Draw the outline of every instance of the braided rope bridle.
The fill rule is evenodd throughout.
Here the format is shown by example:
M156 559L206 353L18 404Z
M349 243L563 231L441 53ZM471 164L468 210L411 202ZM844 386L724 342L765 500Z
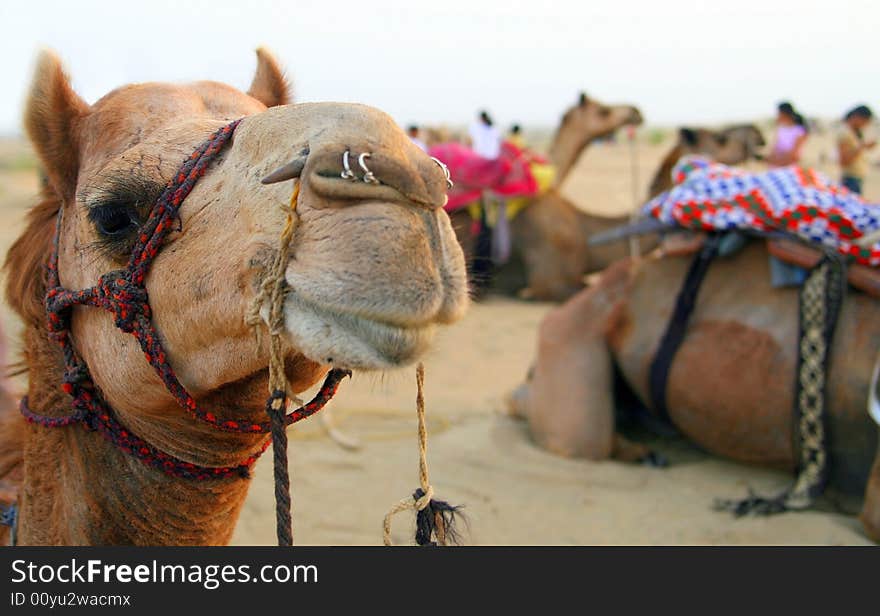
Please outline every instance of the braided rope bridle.
M46 427L63 427L78 424L100 433L117 447L148 465L174 477L197 480L219 479L229 477L248 477L257 458L273 443L277 457L284 456L284 473L286 477L286 435L283 428L308 417L321 410L337 391L340 381L351 373L347 370L332 369L316 396L310 402L286 414L287 391L273 391L265 407L279 412L269 421L260 422L223 418L200 408L175 375L151 318L152 313L145 284L147 273L179 215L179 210L184 200L232 136L241 119L217 130L190 155L167 185L155 204L148 219L139 231L136 243L126 268L103 274L94 287L73 292L62 287L59 280L58 257L63 210L59 210L53 244L47 264L47 290L45 298L49 337L61 346L65 364L62 389L72 397L73 413L59 416L40 415L31 410L26 396L20 403L20 411L28 422ZM114 313L116 327L137 339L148 361L178 404L193 418L225 432L273 435L253 453L237 464L223 467L206 467L187 462L162 451L135 435L122 425L93 382L87 366L75 350L70 337L72 309L76 305L93 306ZM289 524L289 485L283 485L286 490L286 518ZM284 499L278 499L278 508L284 507ZM276 463L276 485L280 481Z

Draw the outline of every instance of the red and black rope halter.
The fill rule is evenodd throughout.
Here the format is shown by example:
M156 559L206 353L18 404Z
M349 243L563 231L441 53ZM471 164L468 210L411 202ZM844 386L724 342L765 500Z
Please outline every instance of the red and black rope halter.
M22 399L20 409L27 421L47 427L62 427L80 423L88 429L97 431L125 452L171 476L199 480L249 475L250 468L271 442L268 438L257 452L232 467L204 467L187 462L160 450L133 434L121 424L93 382L86 364L78 355L70 339L71 314L73 305L85 305L106 309L114 314L116 326L137 339L147 359L172 395L189 415L222 431L267 434L271 432L271 421L255 422L220 418L213 413L202 410L177 378L168 360L159 336L153 325L145 282L148 271L179 214L180 206L217 155L228 142L241 120L236 120L218 130L194 151L168 183L139 234L127 267L101 275L97 286L73 292L60 286L58 268L58 253L63 213L58 214L52 250L47 265L47 291L45 299L49 334L62 348L65 364L62 387L72 398L73 414L58 417L39 415L30 410L27 398ZM335 368L329 372L323 385L313 400L286 415L283 424L289 425L316 413L333 397L341 380L351 372ZM274 392L267 403L267 408L278 393Z

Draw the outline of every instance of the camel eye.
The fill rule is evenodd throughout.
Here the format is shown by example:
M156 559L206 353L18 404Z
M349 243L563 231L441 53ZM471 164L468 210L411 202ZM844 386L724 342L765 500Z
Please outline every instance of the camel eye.
M605 118L609 117L611 113L611 109L608 107L602 107L599 111L600 114L602 118Z
M112 203L92 208L89 212L89 217L99 234L107 239L114 240L123 238L137 229L140 223L135 210L127 204L121 203Z

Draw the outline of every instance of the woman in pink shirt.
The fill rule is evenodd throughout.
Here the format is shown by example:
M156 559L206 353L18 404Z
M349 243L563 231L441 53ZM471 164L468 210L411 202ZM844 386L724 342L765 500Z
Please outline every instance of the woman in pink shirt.
M799 161L802 148L808 133L803 116L797 112L789 102L783 102L778 107L776 139L773 149L767 160L769 166L778 167L795 164Z

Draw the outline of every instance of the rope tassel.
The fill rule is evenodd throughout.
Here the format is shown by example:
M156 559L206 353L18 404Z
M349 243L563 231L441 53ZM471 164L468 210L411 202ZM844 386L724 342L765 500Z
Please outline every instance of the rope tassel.
M447 502L433 499L433 489L429 481L427 462L427 432L425 416L424 389L424 366L420 362L416 370L417 391L416 400L418 423L419 457L419 475L421 487L414 492L411 498L405 498L394 504L384 518L383 529L383 539L386 546L393 545L391 538L391 519L398 513L411 509L416 510L416 524L415 543L420 546L442 546L459 543L459 536L455 525L456 517L461 515L460 507L451 505Z

